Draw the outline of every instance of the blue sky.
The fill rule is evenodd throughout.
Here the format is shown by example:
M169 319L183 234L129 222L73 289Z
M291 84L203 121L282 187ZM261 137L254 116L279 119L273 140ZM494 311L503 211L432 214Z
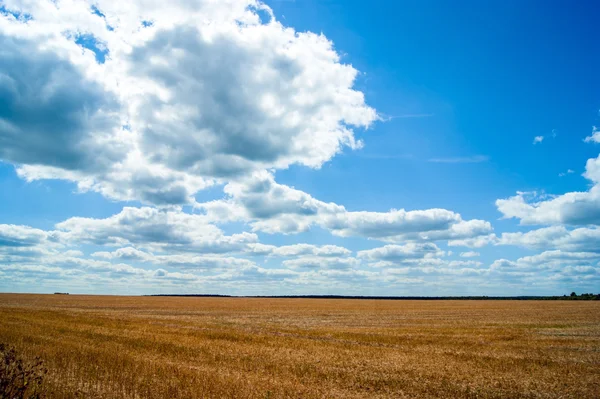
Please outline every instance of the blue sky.
M484 295L557 294L600 289L600 162L598 158L600 94L596 27L597 4L586 2L574 7L563 2L453 2L379 1L367 7L360 1L232 1L220 3L181 1L171 6L134 2L130 9L107 1L67 3L43 1L26 2L0 1L1 82L0 99L0 291L30 292L60 291L127 294L181 292L240 294Z

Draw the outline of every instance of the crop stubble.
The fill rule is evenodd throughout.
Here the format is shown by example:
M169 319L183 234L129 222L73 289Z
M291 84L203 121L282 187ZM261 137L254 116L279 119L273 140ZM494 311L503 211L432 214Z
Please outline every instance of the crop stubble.
M600 398L600 301L446 301L220 298L86 296L1 294L0 299L0 341L13 345L27 358L41 356L48 368L47 385L52 397L121 398L279 398L362 398L366 397L425 398Z

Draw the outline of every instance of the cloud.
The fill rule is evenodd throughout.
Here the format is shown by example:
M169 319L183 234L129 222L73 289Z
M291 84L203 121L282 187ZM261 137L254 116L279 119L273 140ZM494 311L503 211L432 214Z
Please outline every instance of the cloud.
M0 99L6 104L0 117L0 159L17 164L19 176L29 181L41 179L63 179L75 182L81 191L96 191L109 198L161 205L194 203L194 194L220 180L228 180L260 170L285 168L296 163L316 169L345 148L356 149L363 144L355 138L354 128L367 128L379 118L375 110L366 104L363 93L352 88L359 71L342 61L325 35L297 31L278 22L268 7L255 1L177 1L170 4L134 0L126 5L104 1L94 3L38 0L22 4L6 4L10 11L32 15L29 21L15 19L10 12L0 17L0 42L2 49ZM98 45L103 51L104 62L97 62ZM265 12L270 15L269 22L260 22Z
M123 279L131 278L140 281L151 282L159 277L161 282L167 281L192 281L197 280L198 276L190 274L174 273L162 269L152 270L134 267L123 263L114 263L101 260L88 259L82 258L83 254L81 251L72 250L60 251L53 249L46 249L40 244L37 248L24 251L6 251L6 247L0 247L0 273L4 273L6 277L19 283L46 283L50 280L58 280L62 283L72 280L79 286L86 280L93 279L97 277L107 278L114 282Z
M152 159L176 169L195 174L227 178L254 170L274 167L285 168L292 164L302 164L311 167L319 167L346 146L356 148L361 145L354 138L349 125L368 127L377 117L373 110L364 105L364 95L351 89L357 72L352 66L340 64L338 55L325 37L309 33L297 33L274 22L267 25L250 25L243 27L177 27L168 31L158 31L152 39L132 52L131 61L140 82L149 79L167 92L168 98L148 97L139 105L141 124L150 125L142 133L142 148ZM153 110L146 115L142 110Z
M589 228L585 227L573 229L568 229L563 226L552 226L524 232L503 233L496 244L501 245L514 245L533 249L550 250L556 250L582 252L595 252L600 251L600 229L595 227Z
M213 282L222 287L233 287L237 284L271 284L318 287L326 280L330 287L337 286L350 290L352 284L370 283L403 284L417 281L412 277L391 277L386 270L407 266L409 272L430 275L481 275L473 269L481 264L473 261L447 261L437 258L446 254L434 243L412 242L401 245L391 245L359 252L358 257L353 257L349 249L334 245L297 244L281 246L261 244L252 233L226 236L215 226L210 224L208 215L188 214L176 209L137 208L125 207L121 212L106 218L71 218L56 225L56 230L48 232L23 226L0 225L4 237L11 237L11 246L0 247L0 272L9 276L4 280L19 284L47 284L52 280L75 284L111 284L114 290L121 284L129 284L127 293L133 288L143 290L147 287L169 287L173 284L206 284ZM104 248L92 253L89 259L76 248L89 246ZM280 266L265 268L257 264L264 261L277 262ZM364 261L368 266L378 268L377 272L362 270ZM127 245L111 250L103 249L122 245Z
M345 237L355 236L394 242L410 240L432 241L441 240L457 240L471 238L489 234L492 229L489 222L480 220L463 220L459 214L443 209L435 209L408 211L402 209L385 212L347 211L342 205L322 202L304 192L275 182L271 173L256 173L250 178L227 184L224 190L229 198L198 204L199 208L205 211L209 220L217 222L232 221L244 221L250 223L254 231L260 231L272 234L276 233L291 234L306 231L315 225L328 230L335 235Z
M409 211L393 209L388 212L371 212L367 211L347 212L332 215L324 222L325 226L332 230L334 234L345 237L354 236L361 236L379 239L397 241L408 239L433 239L437 236L444 240L454 233L459 234L465 223L457 213L443 209L436 209ZM470 228L465 228L470 232Z
M42 244L55 239L52 235L45 231L27 226L0 224L0 247L30 247Z
M544 136L536 136L535 138L534 136L533 143L535 145L539 143L542 143L544 139Z
M389 120L398 119L402 119L423 118L427 118L435 116L435 114L429 113L406 113L408 114L404 114L389 116L382 116L383 119L387 121Z
M255 234L246 232L227 236L217 227L209 223L204 216L184 213L180 211L164 210L146 207L141 208L125 207L120 213L104 219L99 219L76 217L68 219L56 225L59 236L64 240L80 244L109 245L115 246L136 245L172 251L184 251L200 253L220 253L244 251L248 243L255 243L259 240Z
M71 181L77 184L78 190L82 192L95 191L110 199L126 201L139 201L143 203L160 206L193 203L193 194L212 185L213 181L181 172L174 171L159 165L147 163L137 151L129 154L123 162L113 165L110 169L94 175L85 174L79 171L67 171L63 169L45 166L23 165L17 168L17 175L29 182L46 179L59 179Z
M360 259L352 258L324 257L307 256L283 261L281 265L294 269L349 269L357 267L360 263Z
M455 260L451 261L448 261L448 266L452 268L479 267L483 265L484 264L480 261L472 260Z
M436 245L432 243L410 243L403 245L389 245L369 250L358 251L358 257L371 261L376 261L380 260L387 261L401 261L411 259L418 259L444 256L445 253Z
M84 76L83 72L69 60L67 56L50 50L33 40L11 36L3 32L0 24L0 120L0 159L16 164L44 165L69 171L79 171L83 173L92 173L119 161L125 154L126 149L119 143L116 135L121 126L119 122L119 106L116 96L106 90L98 83Z
M150 254L132 247L125 247L111 252L103 251L95 252L91 254L91 256L110 260L115 259L120 259L130 261L144 261L150 259Z
M334 245L322 245L322 246L307 244L296 244L284 246L271 246L260 244L255 244L252 246L255 252L259 252L265 255L284 257L288 257L310 255L328 257L337 257L350 255L353 252L346 248Z
M379 269L383 275L394 274L401 274L416 277L421 277L437 275L465 275L472 274L481 275L487 273L488 269L480 269L483 263L479 261L469 260L449 260L432 257L426 257L422 258L383 260L368 263L368 266Z
M598 253L578 252L564 252L560 250L554 250L552 251L546 251L540 254L520 258L515 261L501 259L494 261L490 268L491 273L499 273L506 276L520 276L526 281L539 282L565 282L592 285L597 284L600 280L600 256Z
M479 268L483 262L472 260L447 260L441 258L451 253L443 251L433 243L409 243L404 245L389 245L369 250L359 251L357 257L367 262L370 267L381 268L386 270L393 269L397 271L400 270L407 274L467 274L471 273L480 274L481 270L475 270L472 268Z
M246 285L250 283L256 283L260 286L263 286L274 280L280 287L286 282L292 282L292 279L296 278L302 274L296 270L265 268L258 266L246 266L239 268L233 269L217 274L205 277L205 280L213 284L217 282L233 283L240 282Z
M256 256L285 257L306 256L308 255L326 257L339 257L351 255L352 251L346 248L334 245L315 245L302 243L282 246L267 245L260 243L253 244L248 244L247 249L245 253L251 255Z
M592 187L586 192L569 192L562 195L547 197L542 197L534 193L526 193L520 192L515 196L505 199L496 200L496 206L505 218L519 218L521 224L555 224L578 225L600 225L600 156L588 160L586 164L586 172L582 175L592 182Z
M545 251L536 255L523 257L518 259L517 263L530 266L537 266L545 268L562 268L567 265L578 265L588 264L597 265L600 260L600 254L591 252L567 252L559 250L552 250L550 251Z
M452 247L459 246L471 248L481 248L497 241L497 237L494 233L489 234L477 235L473 237L467 238L452 239L448 241L448 245Z
M592 130L592 134L584 139L584 142L589 143L600 143L600 131L595 125Z
M102 251L93 253L93 257L111 260L121 260L133 262L149 263L165 267L178 268L184 268L190 270L201 270L224 269L255 266L255 263L246 259L220 256L199 256L187 253L183 254L176 254L158 255L151 253L138 250L130 247L121 248L111 252Z
M153 210L148 215L146 208L127 209L109 218L87 220L90 235L83 235L76 229L45 231L24 226L1 225L2 237L11 237L10 245L0 246L0 285L14 287L37 287L44 290L77 290L83 287L103 287L120 293L179 292L183 289L193 292L281 293L329 293L333 292L364 294L365 287L390 295L396 293L399 287L415 286L403 294L422 295L424 288L457 289L465 284L490 287L500 283L514 287L526 287L534 283L551 291L563 284L575 283L586 289L599 281L598 266L598 237L591 236L590 229L538 232L538 239L532 242L529 235L530 247L561 244L564 249L551 251L513 261L502 259L485 269L478 260L451 260L440 258L448 254L432 243L413 242L400 245L389 245L359 252L356 258L345 248L332 245L297 244L278 247L255 242L246 244L239 254L243 257L234 257L221 253L198 253L178 248L179 243L196 234L185 229L181 232L170 230L169 221L175 211ZM111 231L122 230L121 239L137 243L131 246L94 252L89 259L76 247L92 245L112 245L113 239L106 242L93 240L102 228L108 232L107 237L117 237ZM139 234L129 226L137 225L139 218L143 227L162 225L171 239L160 238L164 245L154 245L155 235ZM243 255L271 257L271 262L279 262L278 257L285 258L277 267L259 267L260 258L244 259ZM504 233L502 245L525 245L526 241ZM545 237L545 245L540 238Z
M484 155L476 155L472 156L460 157L436 158L428 159L428 162L439 163L478 163L485 162L489 161L489 157Z
M570 169L569 169L565 172L563 172L559 173L558 177L563 177L567 175L575 173L574 170Z
M481 253L473 251L468 251L466 252L461 252L460 255L462 257L470 258L471 257L479 257Z

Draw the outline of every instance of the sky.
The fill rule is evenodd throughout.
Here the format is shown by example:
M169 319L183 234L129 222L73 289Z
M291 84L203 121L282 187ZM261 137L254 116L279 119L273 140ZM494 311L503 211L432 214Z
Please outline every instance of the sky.
M42 293L291 295L317 294L419 296L464 295L554 295L600 291L600 126L600 87L597 21L600 5L588 0L575 5L562 1L375 1L368 4L351 0L180 0L172 1L0 0L0 291Z

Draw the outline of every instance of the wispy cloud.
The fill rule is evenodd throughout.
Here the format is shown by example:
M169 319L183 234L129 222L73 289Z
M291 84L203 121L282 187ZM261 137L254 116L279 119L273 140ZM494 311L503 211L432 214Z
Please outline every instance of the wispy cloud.
M540 143L542 143L544 139L544 136L536 136L535 138L534 136L533 143L534 145Z
M595 125L592 130L592 134L584 139L584 142L589 143L591 142L596 143L600 143L600 131Z
M563 177L569 174L573 174L575 170L569 169L565 172L559 173L558 177Z
M432 117L436 115L432 113L417 113L415 114L405 114L393 116L390 117L392 118L423 118Z
M413 114L389 115L381 115L382 120L385 121L390 121L396 119L406 119L423 118L427 118L435 116L435 114L431 113L415 113Z
M489 159L489 157L484 155L473 155L475 156L456 157L434 158L428 160L428 162L439 163L476 163L487 162Z

